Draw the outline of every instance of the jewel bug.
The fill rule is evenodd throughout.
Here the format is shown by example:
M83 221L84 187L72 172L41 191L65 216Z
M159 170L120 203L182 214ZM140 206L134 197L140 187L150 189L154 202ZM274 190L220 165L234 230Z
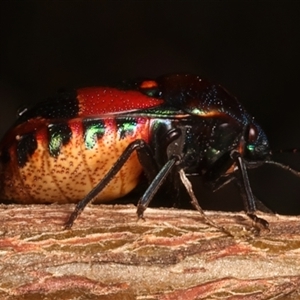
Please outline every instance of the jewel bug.
M264 132L256 121L233 96L218 84L207 81L199 76L188 74L171 74L152 80L139 80L132 82L124 82L117 87L99 87L83 88L71 93L62 92L53 98L21 111L16 122L0 142L0 197L20 203L78 203L66 224L69 229L77 217L89 202L99 203L108 201L124 196L137 186L143 171L150 183L137 205L138 218L142 218L145 210L160 187L167 180L173 183L175 190L182 183L192 200L194 206L201 211L188 177L196 174L215 191L233 180L236 184L242 197L246 214L259 227L268 227L268 222L256 216L256 201L251 189L247 169L258 167L265 163L277 165L299 176L298 172L284 165L270 159L271 153L268 140Z

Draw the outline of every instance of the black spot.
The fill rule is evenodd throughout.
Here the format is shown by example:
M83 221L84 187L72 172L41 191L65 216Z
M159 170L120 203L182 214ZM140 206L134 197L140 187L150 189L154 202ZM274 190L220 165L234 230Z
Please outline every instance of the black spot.
M67 123L57 123L55 124L49 124L48 127L48 134L49 142L48 147L50 155L54 157L57 157L60 153L62 146L66 145L70 140L72 136L72 132L70 128Z
M87 149L92 149L95 145L96 144L98 139L102 138L105 133L105 124L103 120L99 119L84 119L83 121L84 139L85 145Z
M18 165L21 167L25 166L25 165L29 158L35 151L37 147L37 142L34 133L29 133L17 138L17 147L16 149L17 153Z
M16 123L16 125L20 124L30 119L39 117L47 119L70 119L78 116L79 109L79 105L77 97L77 93L75 91L72 93L62 92L57 94L57 96L53 98L49 98L49 99L43 102L38 103L30 108L22 110L22 113L19 113L19 117Z
M125 138L128 135L132 135L134 132L136 128L137 122L134 118L129 118L129 117L127 118L118 118L117 117L116 122L120 140L121 139Z

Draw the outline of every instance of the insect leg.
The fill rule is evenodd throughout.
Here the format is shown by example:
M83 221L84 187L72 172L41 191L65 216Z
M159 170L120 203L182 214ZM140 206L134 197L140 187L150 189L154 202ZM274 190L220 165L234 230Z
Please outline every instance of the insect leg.
M223 174L220 174L220 176L216 181L210 182L210 186L213 190L213 192L215 192L222 188L233 181L237 185L243 196L246 196L244 195L243 194L241 184L239 180L236 180L235 176L233 175L228 176L224 177L221 176ZM275 213L265 205L254 195L253 195L257 209L266 213L274 214L272 213Z
M187 191L191 199L191 203L194 207L201 215L201 216L206 224L218 229L219 230L220 230L228 235L232 236L230 233L221 226L218 225L214 222L208 218L200 206L196 197L193 190L192 185L188 178L187 177L183 169L180 169L179 171L179 175L181 180Z
M87 204L93 200L93 198L99 194L120 170L129 158L133 152L133 151L137 150L139 160L145 172L148 179L152 180L157 174L158 170L150 148L148 144L144 140L138 139L133 142L127 146L125 150L106 175L76 206L65 225L65 229L71 228L74 222L83 210Z
M267 221L261 218L257 217L255 213L256 211L255 199L251 188L247 172L247 169L245 164L239 152L237 151L232 151L231 155L233 160L236 162L239 171L239 175L240 183L238 183L238 186L241 192L244 202L245 210L248 217L253 220L254 224L255 227L268 229L269 225Z
M180 160L181 160L182 148L183 147L182 142L179 138L182 136L182 132L180 128L171 128L166 131L162 136L161 140L162 146L167 157L167 161L160 170L160 171L155 174L152 181L147 189L139 201L137 207L137 211L138 219L143 218L143 214L146 209L156 193L167 177L173 170L174 166L179 164Z
M173 167L177 164L175 163L179 160L179 156L175 156L168 160L167 162L161 169L157 175L151 183L139 201L137 207L137 214L139 219L142 218L143 220L143 214L159 188L163 183L164 181L173 169Z

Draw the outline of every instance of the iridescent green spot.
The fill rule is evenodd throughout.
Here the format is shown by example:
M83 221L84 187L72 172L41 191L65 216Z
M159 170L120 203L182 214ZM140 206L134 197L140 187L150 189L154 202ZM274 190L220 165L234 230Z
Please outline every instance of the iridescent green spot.
M84 136L84 142L87 149L93 149L99 139L102 138L105 133L105 125L102 119L87 119L83 120Z
M48 127L48 132L49 142L48 147L50 155L54 157L57 157L60 153L62 146L66 145L70 140L72 135L72 132L70 128L67 123L58 123L56 124L50 124Z
M253 144L249 144L248 146L247 144L247 149L252 152L253 150L254 152L255 146Z
M129 135L133 135L137 125L137 121L133 118L119 118L115 121L117 122L117 127L120 139L124 139L125 137Z
M204 111L199 109L200 108L195 108L193 109L192 109L191 113L194 115L205 115L205 112Z

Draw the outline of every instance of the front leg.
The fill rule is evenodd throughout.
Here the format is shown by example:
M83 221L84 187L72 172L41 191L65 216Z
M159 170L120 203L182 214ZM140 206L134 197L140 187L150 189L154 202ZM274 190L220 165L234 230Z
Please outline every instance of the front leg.
M263 229L269 229L269 223L265 220L256 216L256 208L255 199L251 188L245 163L242 158L238 151L232 151L231 156L235 162L238 170L236 180L237 178L237 185L240 191L241 195L243 199L245 211L247 215L253 222L254 227L258 229L258 230Z

